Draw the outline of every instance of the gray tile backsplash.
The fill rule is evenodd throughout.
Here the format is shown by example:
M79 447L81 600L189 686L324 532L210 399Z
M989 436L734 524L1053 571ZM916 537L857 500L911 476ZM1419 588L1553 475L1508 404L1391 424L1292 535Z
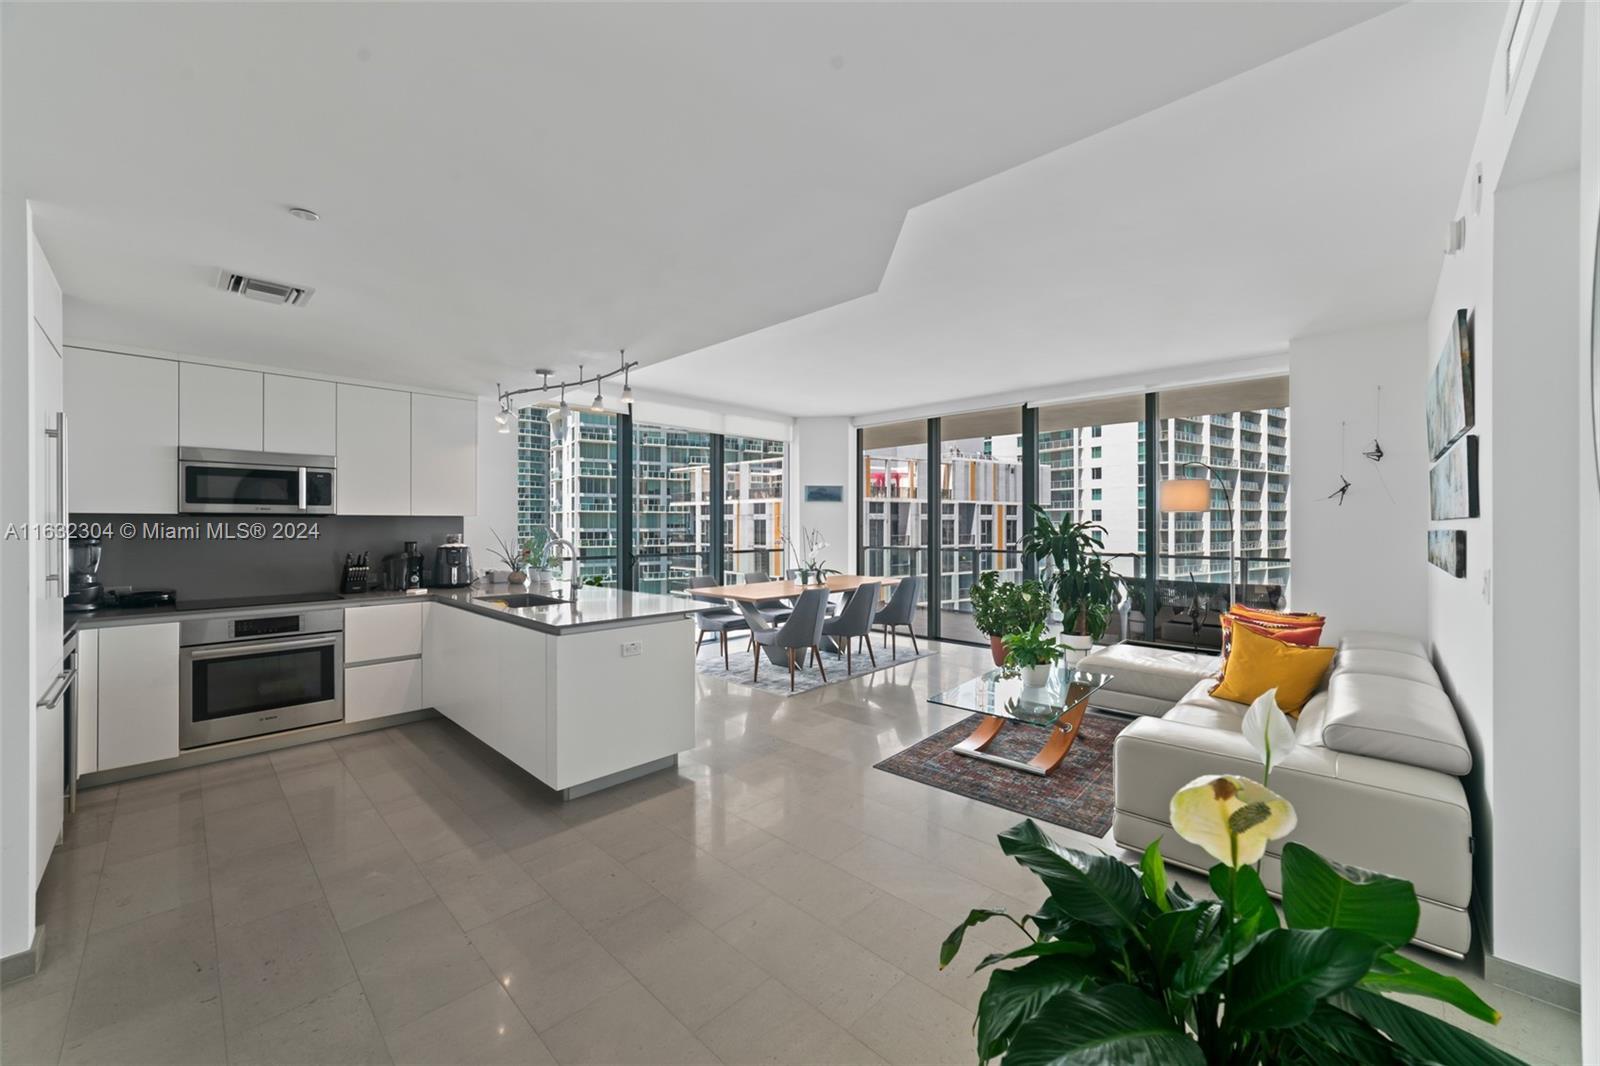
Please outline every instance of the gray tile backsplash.
M104 537L99 577L107 589L126 586L174 588L180 600L338 591L345 555L369 552L374 584L382 580L382 557L399 552L407 539L417 541L430 567L433 547L464 530L461 518L441 517L317 516L296 519L285 516L212 515L74 515L73 522L120 529L131 523L137 535ZM315 524L317 537L233 538L216 535L224 526L235 532L253 522L261 522L270 533L277 523ZM155 534L156 529L198 530L193 540ZM485 560L473 560L481 569Z

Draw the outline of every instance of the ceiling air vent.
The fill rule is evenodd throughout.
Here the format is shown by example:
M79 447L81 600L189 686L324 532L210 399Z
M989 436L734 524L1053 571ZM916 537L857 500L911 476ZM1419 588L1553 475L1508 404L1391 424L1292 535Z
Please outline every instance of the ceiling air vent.
M299 306L306 304L314 292L312 288L300 287L224 271L219 276L218 287L225 292L235 293L251 299L273 304Z

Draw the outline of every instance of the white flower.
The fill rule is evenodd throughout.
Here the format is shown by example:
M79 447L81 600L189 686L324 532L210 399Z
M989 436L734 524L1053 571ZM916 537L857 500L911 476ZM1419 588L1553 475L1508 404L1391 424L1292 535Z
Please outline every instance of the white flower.
M1288 835L1296 827L1297 817L1291 803L1259 783L1231 775L1209 775L1195 779L1172 796L1169 812L1170 823L1183 839L1202 848L1218 861L1234 867L1255 864L1261 860L1268 842Z
M1280 764L1297 745L1296 733L1287 716L1277 705L1274 687L1255 700L1244 715L1241 725L1242 734L1263 763L1264 775L1269 778L1271 769Z

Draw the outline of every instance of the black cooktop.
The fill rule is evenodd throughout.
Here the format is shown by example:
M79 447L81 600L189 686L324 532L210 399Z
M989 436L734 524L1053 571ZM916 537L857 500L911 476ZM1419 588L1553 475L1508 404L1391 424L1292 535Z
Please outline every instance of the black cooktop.
M185 600L181 599L173 605L177 611L219 610L282 605L343 599L339 594L309 592L305 593L262 596Z

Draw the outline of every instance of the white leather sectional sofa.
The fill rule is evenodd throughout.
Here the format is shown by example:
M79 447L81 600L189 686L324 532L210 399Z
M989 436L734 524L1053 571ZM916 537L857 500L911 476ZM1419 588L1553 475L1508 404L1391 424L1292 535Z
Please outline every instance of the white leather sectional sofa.
M1421 643L1406 637L1371 632L1346 635L1322 689L1305 706L1296 725L1298 747L1271 772L1270 787L1294 803L1299 825L1290 838L1335 861L1383 872L1412 881L1422 904L1417 943L1451 954L1464 956L1471 944L1472 821L1461 777L1471 770L1472 756L1456 713ZM1164 715L1142 717L1123 731L1115 742L1115 808L1112 835L1119 847L1140 850L1158 837L1169 861L1207 870L1213 861L1200 849L1180 839L1168 823L1169 800L1177 789L1204 774L1227 773L1261 780L1261 763L1239 732L1246 706L1209 697L1214 680L1205 678ZM1277 844L1270 846L1260 871L1269 890L1280 888Z

